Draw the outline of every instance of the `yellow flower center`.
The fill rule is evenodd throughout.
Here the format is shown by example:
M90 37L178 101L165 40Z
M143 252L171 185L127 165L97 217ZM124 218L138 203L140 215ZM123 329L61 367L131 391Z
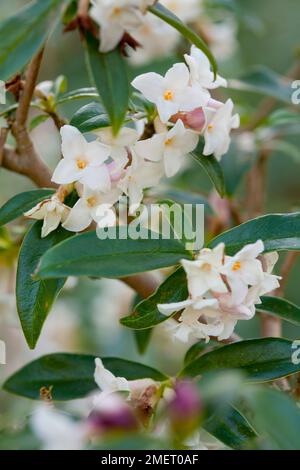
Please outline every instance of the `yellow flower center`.
M170 146L173 142L173 140L174 139L170 138L166 140L165 143L166 146Z
M85 160L81 159L77 159L77 165L78 169L82 170L86 168L87 164L87 162Z
M207 272L211 271L212 267L211 264L207 263L204 263L202 266L202 270L206 271Z
M95 197L93 196L92 196L88 198L87 201L88 206L93 207L96 205L97 201Z
M232 271L237 271L241 269L241 262L237 261L238 262L235 262L232 268Z
M120 7L115 7L112 12L114 16L116 16L120 14L122 10Z
M208 132L212 132L213 128L214 130L214 125L213 124L209 124L208 127Z
M167 101L169 101L173 100L174 96L174 93L170 90L166 90L168 91L165 91L164 95L164 99Z

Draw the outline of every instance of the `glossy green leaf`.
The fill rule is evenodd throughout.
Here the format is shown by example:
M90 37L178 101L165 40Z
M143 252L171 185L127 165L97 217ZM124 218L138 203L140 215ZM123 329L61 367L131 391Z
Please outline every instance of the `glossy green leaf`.
M157 307L158 304L170 303L183 301L188 298L188 293L186 279L186 275L183 269L179 268L170 276L164 281L154 294L137 305L132 315L126 317L121 320L121 323L125 326L129 328L141 330L153 327L167 320L169 317L166 316L160 313Z
M220 343L211 339L209 343L206 343L204 339L192 345L187 351L184 358L184 364L185 366L191 362L195 360L204 354L204 353L214 349L217 347L221 347Z
M28 364L9 378L2 387L7 391L25 397L33 399L39 399L40 395L40 389L43 387L52 387L51 393L54 400L70 400L84 397L92 391L97 390L97 386L94 380L95 362L95 356L61 353L57 353L44 356ZM157 381L163 381L167 379L165 375L150 367L137 363L117 358L102 358L104 366L115 375L120 377L124 377L129 380L134 380L146 378L151 378Z
M110 122L108 117L100 103L93 102L84 106L77 111L73 116L69 124L76 127L83 133L90 132L100 128L106 127L110 126Z
M296 403L289 397L285 394L276 390L268 388L255 388L252 392L248 394L251 407L253 411L254 421L257 429L265 435L269 444L268 449L281 450L300 450L300 436L299 432L300 426L300 410Z
M198 146L191 154L192 157L205 171L221 197L223 197L225 193L225 184L223 172L221 165L213 155L207 156L202 155L203 146L201 141Z
M55 191L51 189L42 189L38 190L34 190L25 192L18 194L5 203L0 209L0 227L16 219L21 216L27 211L33 208L37 204L42 201L52 196Z
M129 83L127 73L127 66L124 58L120 50L116 49L108 53L104 54L99 52L99 45L96 39L87 34L86 47L86 55L88 68L93 85L95 85L100 95L103 104L109 116L112 128L116 135L125 120L129 102Z
M202 51L208 58L212 66L215 75L216 77L217 71L217 65L214 57L209 48L203 40L191 29L185 24L175 15L161 4L157 3L149 8L149 11L177 30L180 34Z
M146 351L150 343L151 337L152 337L153 329L150 328L146 330L134 330L133 333L138 352L142 355L145 354Z
M83 99L99 99L99 95L96 89L97 88L90 87L86 87L88 88L82 88L70 91L70 92L65 93L59 97L59 98L56 102L57 104L61 104L78 100Z
M255 150L250 152L246 152L241 150L238 146L235 141L232 141L230 148L228 152L225 157L221 159L220 165L222 169L224 177L225 182L226 194L232 197L238 189L243 179L250 169L255 165L257 158L257 153Z
M178 264L182 258L191 258L191 253L185 250L184 246L176 240L156 239L151 239L154 234L146 230L139 231L145 237L135 240L130 238L126 227L121 227L117 237L114 227L105 230L99 230L98 234L106 235L106 239L99 239L95 232L84 233L66 240L47 252L42 258L37 273L37 278L44 279L71 275L78 276L89 276L113 278L119 278Z
M256 434L251 426L244 416L235 408L231 406L223 408L214 413L203 422L203 427L211 434L230 448L237 450L245 448L250 440L255 438Z
M36 345L38 339L47 316L57 296L64 285L65 279L50 279L46 281L40 280L33 280L32 276L36 269L41 257L44 253L66 237L70 236L70 233L60 228L43 239L41 237L41 232L42 222L38 221L31 228L25 237L21 247L18 263L16 287L17 308L23 331L29 347L33 349Z
M25 65L29 62L33 55L37 53L47 38L61 7L64 2L57 0L49 0L37 1L29 2L30 3L14 15L4 20L0 24L0 75L2 80L7 80L17 73L21 71Z
M266 96L273 97L291 106L291 97L292 93L291 80L284 78L273 71L264 66L257 66L248 73L237 80L230 80L228 84L230 88L243 91L257 93Z
M226 254L231 255L236 253L248 243L253 243L260 239L264 242L265 248L265 252L291 250L300 250L300 212L295 213L281 214L270 214L251 220L221 234L215 238L209 243L209 247L213 247L222 242L226 244Z
M289 301L285 299L276 297L268 296L262 296L261 299L262 303L256 306L256 310L262 312L278 317L295 325L300 326L300 307Z
M187 365L183 370L179 376L195 377L202 374L213 371L224 371L234 369L238 369L247 375L247 381L260 382L265 382L270 381L300 372L300 364L297 365L292 363L292 355L293 351L292 346L293 342L282 338L265 338L242 341L221 347L211 352L208 352Z

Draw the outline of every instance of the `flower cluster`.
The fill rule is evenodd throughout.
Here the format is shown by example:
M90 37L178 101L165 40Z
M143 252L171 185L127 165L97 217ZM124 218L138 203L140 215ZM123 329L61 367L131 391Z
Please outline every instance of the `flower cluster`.
M219 76L215 78L208 59L202 51L192 46L190 55L186 54L185 58L187 65L183 63L177 63L163 76L152 72L140 75L133 80L132 85L144 95L148 100L156 105L160 121L166 125L171 121L179 121L178 132L186 126L193 130L196 134L193 139L186 129L185 135L191 144L191 151L195 148L200 134L204 136L205 144L203 154L207 156L213 154L219 159L229 150L231 130L239 126L239 118L237 114L233 115L233 102L229 99L225 104L211 98L210 90L226 85L226 80ZM158 142L156 136L142 144L144 152L146 144L148 155L154 160L157 153L161 155L161 146ZM173 134L170 138L165 132L165 147L173 143ZM176 159L178 164L178 157L173 148L173 165ZM180 159L182 155L178 152Z
M233 256L225 256L225 247L222 243L212 249L203 249L194 261L182 260L182 265L186 272L189 292L189 297L186 301L170 304L161 304L157 306L160 312L167 315L183 310L178 322L171 324L177 338L185 342L191 337L208 341L212 337L216 337L221 341L229 338L233 332L238 320L250 320L255 314L255 305L261 303L260 296L270 292L279 287L279 277L271 274L274 266L278 260L278 256L276 252L262 255L264 248L263 242L259 239L256 243L247 245L243 249Z
M115 225L116 218L107 218L105 209L111 208L124 193L129 198L129 215L135 215L143 199L144 190L156 186L163 177L173 177L183 165L185 156L197 147L200 135L204 135L205 140L204 155L214 154L219 158L227 151L230 144L230 130L238 126L239 120L238 115L232 116L233 103L230 99L224 104L213 100L210 95L210 90L227 83L220 75L215 79L208 60L202 52L193 46L190 55L184 56L189 67L183 63L175 64L164 77L154 73L150 73L138 76L133 82L133 86L143 93L146 98L156 105L158 115L155 121L155 131L152 137L144 140L142 135L145 123L143 118L135 118L136 128L123 127L116 137L109 127L94 131L94 140L88 142L76 127L66 125L61 128L62 150L63 157L58 164L51 180L60 185L75 185L79 198L74 207L68 208L64 203L64 199L56 196L37 205L24 215L38 220L44 219L42 236L46 236L62 222L64 228L70 231L77 232L84 230L94 221L100 226Z

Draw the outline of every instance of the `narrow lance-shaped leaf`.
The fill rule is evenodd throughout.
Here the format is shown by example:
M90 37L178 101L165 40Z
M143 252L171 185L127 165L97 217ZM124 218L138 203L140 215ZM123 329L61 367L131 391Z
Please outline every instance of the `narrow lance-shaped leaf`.
M32 56L38 52L47 38L60 9L64 2L60 0L45 0L31 2L26 6L14 15L4 20L0 24L0 58L1 80L7 80L22 69L30 60Z
M70 400L84 397L88 394L98 389L94 379L95 363L95 356L87 355L57 353L44 356L28 364L9 378L2 387L7 391L25 397L38 400L40 397L40 391L42 387L50 388L53 400ZM167 380L166 376L157 370L142 364L117 358L103 358L103 365L116 376L120 377L124 377L128 380L134 380L150 378L156 381L162 381Z
M167 23L174 28L183 36L202 51L206 55L210 62L212 66L215 75L216 77L217 71L217 65L214 57L210 50L204 41L191 29L185 24L175 15L161 4L157 3L149 8L149 11Z
M250 440L256 437L256 434L244 416L235 408L228 405L225 409L221 409L214 413L204 421L203 426L207 431L226 445L231 448L237 450L245 448Z
M299 432L300 426L300 411L298 406L292 399L285 394L276 390L264 388L255 388L247 394L253 414L255 425L267 438L267 445L271 446L272 450L300 450L300 436Z
M203 147L202 142L200 141L197 148L191 153L192 158L200 165L207 174L213 184L222 198L225 193L225 184L223 172L222 168L220 164L216 158L212 155L208 156L204 156L202 153Z
M286 214L270 214L249 221L223 233L215 238L209 243L209 247L214 247L222 242L226 244L226 253L232 256L247 244L256 242L259 238L264 242L265 252L289 250L300 250L300 212Z
M18 263L16 288L17 308L23 331L28 344L30 348L34 348L40 335L43 325L55 299L64 285L65 279L50 279L46 281L37 280L33 280L32 276L36 269L41 257L45 252L56 244L70 235L70 232L60 229L53 232L45 238L41 239L41 232L42 222L38 221L31 228L25 237L21 247Z
M262 303L257 305L256 306L256 310L262 312L278 317L282 319L295 325L300 326L300 307L289 301L281 298L269 296L263 296L261 299Z
M228 84L231 89L257 93L264 96L269 96L277 99L289 105L291 104L292 86L291 88L292 81L281 76L264 66L259 66L254 68L249 72L237 80L230 80Z
M142 238L132 239L127 227L117 228L113 227L106 230L98 230L98 238L95 232L86 233L75 236L61 243L47 252L42 258L36 274L37 278L42 279L71 276L88 276L114 278L121 278L139 273L176 265L183 258L191 259L192 255L186 250L184 245L177 240L157 239L157 235L145 230L140 231Z
M93 84L95 85L100 95L103 104L109 116L113 132L117 134L125 119L129 102L129 83L127 73L127 66L119 48L105 54L99 52L99 45L97 40L89 34L86 35L86 56L89 73Z
M126 327L140 330L152 327L166 321L169 317L160 313L157 307L158 304L178 302L186 300L188 297L188 292L186 280L186 275L183 269L179 268L170 276L164 281L154 294L147 299L139 303L132 314L122 319L121 322Z
M104 109L100 103L93 102L84 106L77 111L73 116L69 124L76 127L83 133L90 132L97 129L110 126L110 122L108 117Z
M21 216L26 212L31 209L40 202L52 196L55 191L51 189L42 189L38 190L34 190L25 192L18 194L5 203L0 209L0 227L16 219Z
M293 342L282 338L265 338L242 341L221 347L211 352L205 354L188 364L179 375L185 377L195 377L211 371L224 371L232 369L239 369L247 375L247 381L260 382L266 382L274 380L300 372L300 364L293 364L292 359L293 350L292 348Z

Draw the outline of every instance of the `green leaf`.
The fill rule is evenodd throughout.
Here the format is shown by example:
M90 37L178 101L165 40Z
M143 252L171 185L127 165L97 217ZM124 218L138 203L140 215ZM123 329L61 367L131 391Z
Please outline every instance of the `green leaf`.
M96 87L100 95L103 104L109 116L114 133L117 134L124 122L129 104L129 84L127 72L127 66L119 48L105 54L99 52L99 45L97 40L90 35L87 35L86 46L86 56L88 68L92 82Z
M237 450L245 448L250 440L255 438L256 434L251 426L244 416L235 408L231 406L228 406L223 409L221 409L214 413L203 423L203 427L211 434L230 448Z
M6 81L18 72L20 72L23 68L30 60L32 56L38 52L47 38L57 16L63 2L59 0L45 0L41 1L33 1L14 15L4 20L0 24L0 71L1 79Z
M12 221L21 216L26 212L31 209L40 202L52 196L55 191L51 189L41 189L21 193L13 197L0 208L0 227Z
M90 132L97 129L110 126L110 122L108 117L100 103L93 102L84 106L77 111L73 116L71 120L70 125L77 127L82 133Z
M213 210L208 201L206 197L205 197L200 194L188 192L179 189L171 188L159 194L155 194L155 198L159 196L161 200L162 198L172 200L182 205L187 204L192 204L194 205L199 204L203 204L205 207L205 212L209 215L213 215Z
M17 308L23 331L28 344L31 349L35 347L44 323L49 312L57 296L64 285L65 279L50 279L46 281L37 280L33 280L32 276L36 269L42 255L56 244L70 235L70 233L60 228L42 240L41 233L42 221L37 221L31 228L24 239L21 248L18 263L16 287Z
M149 328L151 329L143 330L134 330L133 332L135 341L138 351L141 355L145 354L146 351L149 345L153 331L153 329Z
M56 102L56 104L62 104L68 102L70 102L82 99L99 99L99 95L96 89L97 88L81 88L69 92L62 95L59 98Z
M222 169L224 177L225 182L226 194L229 196L233 196L238 189L241 182L250 169L256 163L257 157L257 151L248 152L242 151L238 147L234 141L233 141L228 152L225 157L221 159L220 165Z
M273 449L278 450L300 450L300 436L299 432L300 426L300 410L296 403L289 397L285 394L276 390L265 388L255 388L248 396L254 415L254 421L257 427L260 431L264 432Z
M130 238L127 227L119 227L117 237L115 227L98 231L98 235L106 239L99 239L94 231L75 236L61 243L47 252L42 258L38 268L37 277L43 279L69 276L67 275L119 278L139 273L176 265L183 257L191 259L191 253L185 250L184 246L176 240L150 239L158 235L142 229L139 233L144 237L136 240Z
M268 118L266 123L267 125L272 127L279 126L286 126L296 124L300 125L300 116L298 112L293 110L287 109L281 108L283 109L278 109L271 114Z
M295 213L281 214L270 214L251 220L221 234L208 243L208 247L214 247L222 242L226 244L226 254L233 255L236 253L248 243L253 243L260 239L264 242L265 248L264 252L291 250L300 250L300 212Z
M49 115L45 114L41 115L39 115L33 118L30 123L29 126L29 131L31 131L33 130L41 124L48 120L49 119Z
M198 48L206 55L210 62L212 66L213 71L216 78L217 70L217 65L214 57L209 48L203 40L191 29L185 24L175 15L161 4L158 3L153 6L151 6L148 10L155 15L174 28L183 36Z
M18 371L7 380L3 387L7 391L25 397L33 399L39 399L40 395L40 389L43 387L52 387L52 396L54 400L70 400L84 397L92 391L97 390L97 386L94 380L95 362L95 356L59 353L44 356L30 363ZM157 381L163 381L167 379L165 375L150 367L137 363L117 358L102 358L105 367L117 376L124 377L129 380L134 380L146 378L151 378Z
M276 73L264 66L256 66L248 73L237 80L229 80L228 87L232 89L255 93L275 98L291 106L291 100L292 90L291 85L292 81L282 77Z
M164 281L154 294L137 305L132 315L126 317L121 319L121 323L125 326L129 328L140 330L151 328L171 318L160 313L157 307L158 304L170 303L183 301L188 298L188 292L187 288L186 275L183 268L179 268L170 276Z
M292 346L293 342L282 338L265 338L242 341L221 347L211 352L208 352L187 365L179 375L183 377L195 377L202 374L213 371L224 371L234 369L239 369L247 375L247 381L258 382L266 382L274 380L300 372L300 364L296 365L292 363Z
M263 296L261 299L262 303L256 306L256 310L262 312L278 317L295 325L300 326L300 307L289 301L278 297L267 296Z
M192 345L188 350L185 355L184 359L184 363L185 367L187 365L201 356L206 352L214 349L217 347L221 347L220 343L211 339L209 343L206 343L204 339Z
M205 171L221 197L223 197L225 193L225 185L223 171L221 165L213 155L207 156L203 156L202 151L203 147L200 141L198 146L191 154L192 157Z

